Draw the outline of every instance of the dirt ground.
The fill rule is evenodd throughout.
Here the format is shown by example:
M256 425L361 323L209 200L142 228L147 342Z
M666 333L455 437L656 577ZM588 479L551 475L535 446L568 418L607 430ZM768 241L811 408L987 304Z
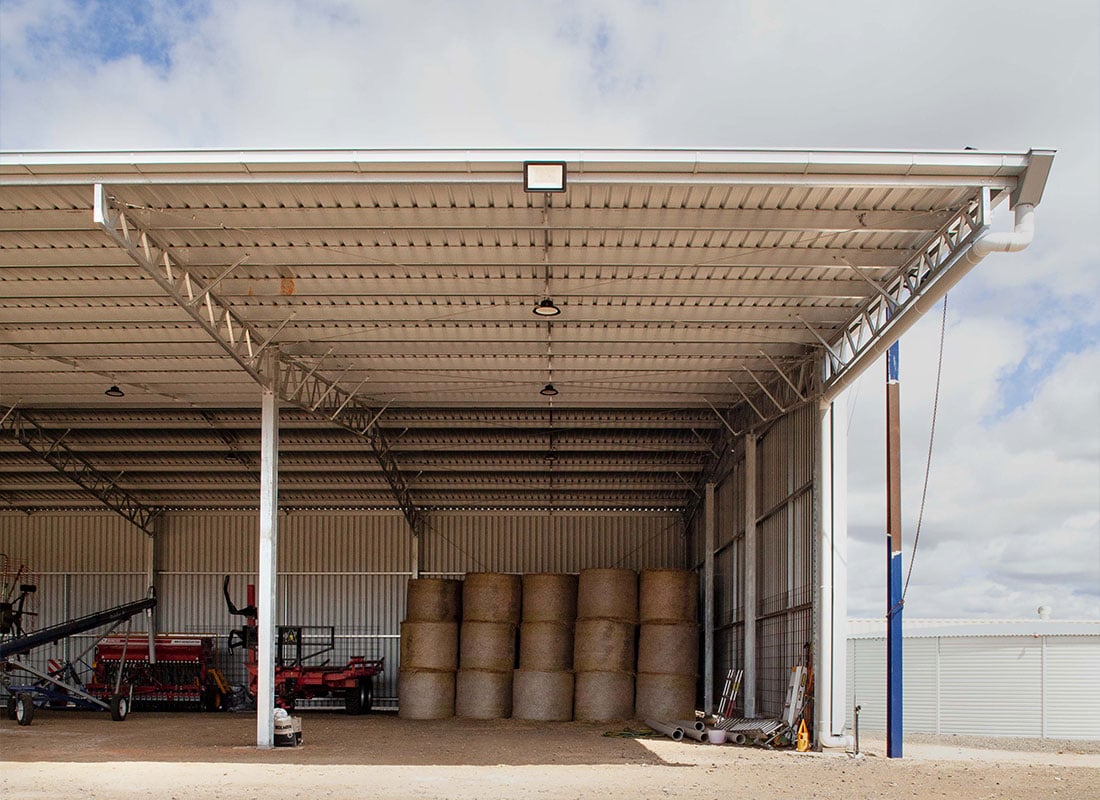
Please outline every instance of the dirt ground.
M384 712L356 718L333 712L301 712L304 742L300 748L256 749L254 714L133 713L124 723L113 723L105 713L42 710L28 728L0 719L0 796L7 800L30 798L224 798L228 800L445 798L487 800L523 798L596 798L612 800L677 797L770 800L798 798L919 798L1021 798L1100 798L1100 742L981 741L956 737L910 737L903 760L883 758L883 740L863 736L860 758L841 752L803 754L746 747L603 735L644 726L451 720L432 722L403 720Z

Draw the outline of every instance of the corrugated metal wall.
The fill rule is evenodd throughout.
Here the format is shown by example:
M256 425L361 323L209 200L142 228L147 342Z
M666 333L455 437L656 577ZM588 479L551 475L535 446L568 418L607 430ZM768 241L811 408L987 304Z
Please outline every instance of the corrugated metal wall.
M758 468L757 631L758 714L779 717L782 713L791 667L805 663L812 634L812 597L813 482L817 419L814 408L806 406L777 421L759 440Z
M120 517L109 512L78 514L45 514L30 516L13 512L0 513L0 554L4 554L8 570L15 571L23 564L30 571L19 576L18 583L33 583L38 587L25 608L38 616L26 618L25 624L38 629L145 597L149 583L148 570L151 543L145 534ZM31 653L30 663L43 671L49 658L64 660L78 656L89 636L78 636L57 644L42 647ZM146 630L142 618L134 618L134 630Z
M815 410L807 405L778 420L757 440L756 527L757 715L778 717L782 712L791 667L805 662L812 633L813 529L813 488L817 422ZM730 472L716 488L716 512L715 591L716 595L714 697L719 698L728 669L744 668L745 492L744 454L740 455ZM691 558L702 579L705 550L705 526L700 514L693 523ZM740 713L744 709L742 695L736 706Z
M687 566L687 546L682 515L675 513L564 512L456 512L430 515L421 550L421 573L435 575L463 574L470 571L533 572L576 572L587 567L602 568L617 567L634 569Z
M1100 695L1095 690L1093 676L1100 658L1100 637L1096 636L1034 636L908 637L904 641L904 732L1083 739L1100 739ZM885 731L885 640L881 638L857 638L848 640L848 690L849 710L860 704L860 729Z
M335 626L336 648L330 660L338 664L353 655L386 658L386 669L375 689L377 706L395 705L399 655L399 630L413 558L412 541L400 512L280 513L279 524L278 624ZM421 548L421 574L463 574L468 571L575 572L586 567L669 568L687 565L687 549L682 516L674 513L562 512L455 512L431 514ZM0 552L29 563L39 576L40 626L142 597L147 583L153 549L148 538L111 513L28 516L0 513ZM229 616L222 595L222 577L229 574L231 596L237 606L245 605L247 584L255 580L259 520L255 512L166 513L158 522L155 559L158 594L158 629L173 632L208 632L218 636L220 665L232 683L244 683L243 652L225 650L230 629L243 625L243 618Z

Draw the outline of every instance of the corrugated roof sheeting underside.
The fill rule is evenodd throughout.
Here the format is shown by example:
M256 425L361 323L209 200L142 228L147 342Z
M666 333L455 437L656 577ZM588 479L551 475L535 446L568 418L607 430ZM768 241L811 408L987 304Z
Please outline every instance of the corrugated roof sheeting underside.
M426 507L691 507L736 430L813 398L821 380L822 338L831 341L982 187L1010 191L1021 168L974 156L971 167L899 165L827 166L767 165L747 155L743 164L614 163L586 162L564 194L525 193L519 173L500 175L500 165L411 163L397 166L329 163L239 165L187 153L152 170L104 160L99 168L60 162L0 169L0 413L14 405L148 505L180 507L254 507L258 497L260 388L235 360L92 220L93 183L103 180L114 201L232 310L284 352L351 389L374 408L416 504ZM290 409L283 414L280 502L290 507L380 507L394 503L386 479L362 438ZM13 441L0 439L0 508L69 508L87 495ZM531 309L548 296L563 310L556 318L538 318ZM853 172L800 186L798 171ZM549 381L561 392L550 400L538 392ZM112 383L125 389L123 399L103 396Z

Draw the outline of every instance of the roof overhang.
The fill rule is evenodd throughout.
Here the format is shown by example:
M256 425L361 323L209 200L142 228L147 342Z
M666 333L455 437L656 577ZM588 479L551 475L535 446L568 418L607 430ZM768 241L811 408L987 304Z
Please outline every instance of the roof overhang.
M824 398L857 373L949 275L1001 202L1038 202L1053 152L774 150L518 150L0 152L0 405L61 420L78 432L107 409L191 415L185 427L216 428L207 417L259 405L258 383L270 381L275 358L283 401L344 425L399 432L390 422L415 411L427 431L416 472L439 478L439 504L533 504L552 494L586 505L650 502L684 506L722 438ZM639 482L629 457L598 479L589 472L565 488L562 462L545 457L563 446L565 413L598 420L611 413L633 431L634 466L663 447L689 418L708 455L672 446L662 481ZM563 161L569 166L566 193L524 192L524 161ZM486 464L469 492L443 476L468 451ZM500 429L510 413L541 430L522 444ZM593 434L573 453L574 470L608 445ZM483 428L472 452L445 435L468 424ZM563 310L558 317L540 318L532 309L549 297ZM40 497L30 486L0 486L0 494ZM251 433L234 427L216 447ZM113 383L124 388L124 399L103 395ZM551 381L560 392L550 399L538 391ZM501 458L519 452L526 464Z

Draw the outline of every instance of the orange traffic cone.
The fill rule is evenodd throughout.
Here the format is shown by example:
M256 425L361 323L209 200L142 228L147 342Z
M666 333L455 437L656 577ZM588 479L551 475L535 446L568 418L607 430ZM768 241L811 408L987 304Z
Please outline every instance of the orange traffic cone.
M796 748L798 752L805 752L809 750L809 740L808 731L805 720L802 720L798 728Z

